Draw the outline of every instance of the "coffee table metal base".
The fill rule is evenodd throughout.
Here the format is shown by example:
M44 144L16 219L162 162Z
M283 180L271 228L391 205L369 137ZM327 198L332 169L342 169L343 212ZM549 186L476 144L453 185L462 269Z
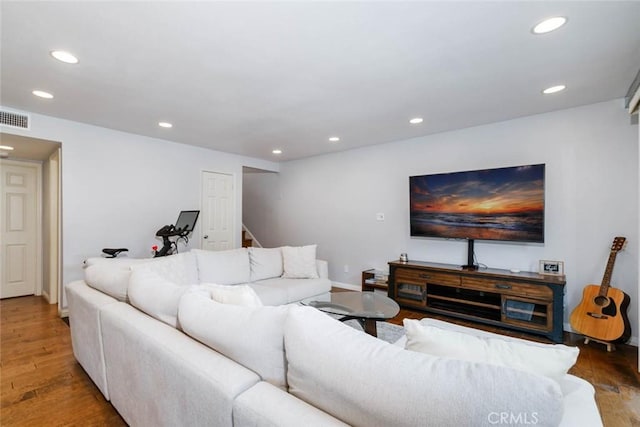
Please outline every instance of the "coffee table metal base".
M373 336L377 336L377 321L383 321L391 318L397 315L399 311L399 307L396 302L384 295L377 294L373 292L338 292L334 293L329 293L305 299L301 301L301 305L306 305L314 307L324 312L339 316L338 320L342 321L355 320L359 322L365 332Z
M356 320L361 326L366 333L375 337L377 337L377 321L383 321L386 319L381 319L365 318L354 316L345 316L337 320L344 322L350 320Z

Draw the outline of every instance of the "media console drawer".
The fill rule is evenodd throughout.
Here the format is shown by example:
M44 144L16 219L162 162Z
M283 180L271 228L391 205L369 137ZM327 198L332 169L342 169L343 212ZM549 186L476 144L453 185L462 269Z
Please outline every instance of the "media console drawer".
M416 281L420 283L431 283L455 286L460 286L461 282L461 277L457 274L452 274L432 272L428 272L412 269L397 269L396 274L397 280L401 280Z
M552 300L553 296L553 291L545 285L536 285L510 281L506 280L486 279L463 277L462 280L462 287L491 292L498 292L506 295L525 296L530 298L534 298L548 300Z

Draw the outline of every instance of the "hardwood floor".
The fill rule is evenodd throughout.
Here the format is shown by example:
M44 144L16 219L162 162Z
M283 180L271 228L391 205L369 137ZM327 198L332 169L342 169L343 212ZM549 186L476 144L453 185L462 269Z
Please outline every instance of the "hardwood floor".
M56 305L49 305L42 297L20 297L0 301L0 386L1 390L0 405L0 425L5 426L122 426L126 424L112 406L103 396L73 357L69 327L58 317Z
M105 399L73 357L69 328L58 316L55 305L49 305L40 297L24 297L0 301L0 426L122 426L126 424L111 405ZM637 370L637 348L620 344L615 352L607 353L605 347L599 344L584 345L580 337L573 334L566 334L565 344L577 345L581 350L578 362L570 372L591 382L596 390L596 398L606 427L640 426L640 375ZM403 309L391 322L401 324L403 318L424 318L426 314ZM481 327L486 330L502 333L506 331L488 327ZM509 333L509 335L538 339L533 336ZM458 322L451 318L441 318L448 321ZM465 322L459 322L466 325L481 326Z

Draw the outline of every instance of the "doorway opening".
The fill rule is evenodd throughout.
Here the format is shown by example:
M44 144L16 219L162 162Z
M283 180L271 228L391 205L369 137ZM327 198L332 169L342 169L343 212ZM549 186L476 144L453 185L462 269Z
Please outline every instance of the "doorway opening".
M15 228L19 228L20 216L28 218L26 208L36 210L28 214L36 217L35 229L34 251L36 255L34 283L25 290L29 294L41 295L51 304L58 304L58 311L60 312L62 285L62 208L61 179L62 163L60 142L21 136L0 131L1 145L12 147L12 151L8 149L2 157L2 193L9 191L5 186L10 165L15 166L35 167L38 171L36 180L35 203L22 205L21 200L26 200L26 196L15 196L16 204L13 208L17 223ZM3 271L7 271L5 264L10 261L2 254L1 259ZM17 176L12 183L19 188L21 180ZM3 243L9 235L9 231L3 229ZM22 251L17 244L14 250L18 256ZM3 275L3 287L10 278ZM25 212L20 211L24 208Z

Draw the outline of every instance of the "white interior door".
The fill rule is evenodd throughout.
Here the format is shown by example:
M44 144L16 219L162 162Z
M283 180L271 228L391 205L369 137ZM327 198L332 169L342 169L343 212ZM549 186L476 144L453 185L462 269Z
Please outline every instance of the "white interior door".
M39 251L39 195L40 187L39 183L41 171L39 164L24 162L2 161L0 165L1 175L1 191L0 212L2 216L0 220L0 257L1 273L0 298L4 298L36 294L39 288L38 283L41 277L41 269Z
M202 200L201 202L202 210L201 214L202 218L202 237L201 248L207 250L224 250L234 248L234 229L235 207L233 180L233 175L204 171L202 177Z

